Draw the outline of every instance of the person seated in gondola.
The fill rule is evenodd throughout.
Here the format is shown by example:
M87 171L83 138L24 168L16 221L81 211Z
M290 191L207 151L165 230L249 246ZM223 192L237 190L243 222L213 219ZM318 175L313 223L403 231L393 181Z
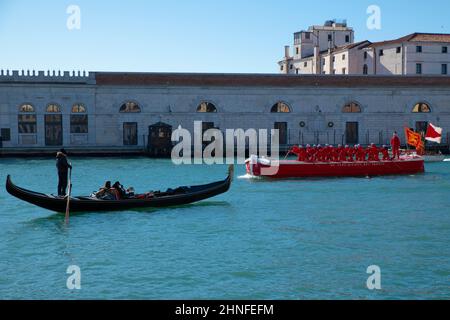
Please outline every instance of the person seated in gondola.
M122 184L118 181L116 181L113 185L111 189L116 196L116 200L118 200L122 199L126 197L126 191Z
M129 187L126 191L126 196L124 196L128 199L135 198L136 194L135 196L135 189L133 187Z
M106 195L106 193L108 193L111 188L111 183L110 181L106 181L104 185L98 191L94 193L95 195L95 197L99 198L99 199Z

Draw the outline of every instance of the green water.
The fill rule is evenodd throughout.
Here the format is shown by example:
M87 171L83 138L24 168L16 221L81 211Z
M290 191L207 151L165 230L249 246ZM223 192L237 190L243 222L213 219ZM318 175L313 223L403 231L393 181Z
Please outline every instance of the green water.
M3 186L0 190L0 298L55 299L289 299L450 299L450 163L428 164L424 175L367 179L363 178L269 181L246 179L243 166L237 167L236 178L229 193L196 204L174 208L107 213L88 213L71 217L69 226L65 226L63 217L22 202L8 195ZM223 179L226 175L226 166L174 166L169 160L130 159L72 159L74 167L74 194L89 194L106 180L117 180L140 191L164 189L181 185L200 184ZM51 193L56 193L56 177L54 161L50 159L0 159L0 180L5 181L7 174L11 174L15 183L30 189ZM367 266L378 265L381 269L381 291L367 290ZM78 265L81 270L81 290L69 290L66 285L69 265Z

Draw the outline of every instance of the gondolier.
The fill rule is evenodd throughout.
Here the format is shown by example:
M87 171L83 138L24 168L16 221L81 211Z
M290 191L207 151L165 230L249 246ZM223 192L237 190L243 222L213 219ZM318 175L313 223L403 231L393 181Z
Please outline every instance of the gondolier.
M63 197L65 197L68 184L68 172L69 168L72 169L71 163L70 165L67 158L67 153L65 149L61 149L57 154L56 159L56 164L58 175L58 196Z

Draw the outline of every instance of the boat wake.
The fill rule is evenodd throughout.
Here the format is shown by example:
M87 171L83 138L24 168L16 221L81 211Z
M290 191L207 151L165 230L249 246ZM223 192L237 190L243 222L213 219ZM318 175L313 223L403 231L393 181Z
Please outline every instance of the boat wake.
M238 179L249 180L257 180L261 179L261 177L257 177L247 173L248 174L243 175L238 177Z

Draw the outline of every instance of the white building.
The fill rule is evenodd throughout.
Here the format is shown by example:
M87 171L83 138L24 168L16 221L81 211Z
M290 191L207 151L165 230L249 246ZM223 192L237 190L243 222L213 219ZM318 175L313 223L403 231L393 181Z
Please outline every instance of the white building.
M414 33L398 39L373 43L367 40L355 43L353 29L348 27L345 22L341 23L329 21L323 26L314 26L305 31L294 33L294 52L291 56L289 45L285 47L285 57L279 63L281 74L333 74L374 75L441 75L445 76L449 74L450 56L450 34Z
M149 144L166 148L170 143L172 129L181 126L193 132L194 121L202 121L204 130L213 127L221 129L280 129L280 143L284 145L301 144L388 144L393 131L398 131L402 137L404 125L423 132L429 122L444 128L443 145L449 145L450 119L450 77L432 76L337 76L310 75L216 74L113 73L63 74L6 72L0 71L0 155L18 152L49 152L64 147L71 151L90 152L144 150Z

